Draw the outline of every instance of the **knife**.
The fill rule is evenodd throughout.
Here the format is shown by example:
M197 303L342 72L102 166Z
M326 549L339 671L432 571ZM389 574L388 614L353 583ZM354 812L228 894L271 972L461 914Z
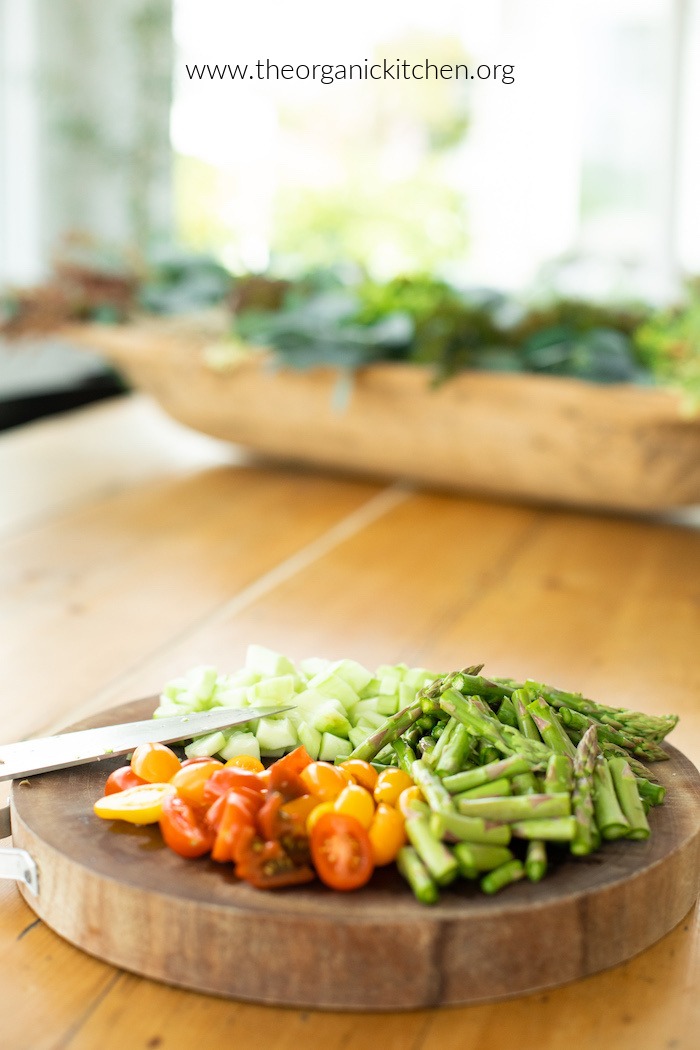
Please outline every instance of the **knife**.
M174 743L287 711L291 707L235 709L223 707L174 717L152 719L59 734L0 746L0 781L21 777L82 764L127 753L144 743Z

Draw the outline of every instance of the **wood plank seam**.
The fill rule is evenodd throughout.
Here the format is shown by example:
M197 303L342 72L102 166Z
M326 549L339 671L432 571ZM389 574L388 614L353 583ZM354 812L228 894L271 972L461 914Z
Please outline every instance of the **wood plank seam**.
M153 659L179 641L237 615L314 564L333 550L352 538L379 519L387 515L412 495L414 490L410 486L397 482L385 488L309 543L248 584L232 598L201 618L198 622L188 624L184 630L166 641L99 690L87 703L40 727L32 735L48 735L92 713L109 700L115 689L123 688Z
M80 1031L103 1002L125 976L123 971L117 970L107 978L103 987L76 1021L70 1026L61 1040L55 1044L54 1050L68 1050L74 1038Z

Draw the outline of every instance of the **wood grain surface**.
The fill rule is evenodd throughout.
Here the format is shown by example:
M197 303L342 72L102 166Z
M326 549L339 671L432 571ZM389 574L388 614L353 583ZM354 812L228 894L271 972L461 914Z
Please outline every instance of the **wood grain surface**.
M670 761L654 768L669 794L664 806L650 813L651 836L646 842L613 842L586 860L560 856L542 884L521 883L492 898L461 880L442 892L437 906L421 906L392 867L376 873L369 886L354 894L333 893L318 883L281 892L261 892L233 878L230 868L209 861L187 862L166 848L157 827L140 828L98 819L91 811L109 773L124 762L120 758L34 777L15 784L12 799L13 842L30 853L39 867L39 896L23 893L33 910L56 932L97 957L140 974L196 990L264 1003L329 1009L390 1010L468 1003L538 991L617 965L655 942L681 921L700 893L700 773L674 748ZM154 698L118 708L72 727L83 728L150 717L158 701Z
M131 396L0 437L0 562L4 588L14 586L14 601L3 608L2 660L2 739L46 732L135 697L149 695L192 663L217 662L226 669L240 665L249 641L265 642L298 658L312 653L353 656L371 665L389 659L447 668L463 658L485 659L492 674L534 675L609 702L681 715L671 743L700 765L700 515L687 514L686 523L570 512L352 484L336 477L267 469L277 528L263 529L267 503L256 501L245 460L233 458L221 483L221 448L163 418L144 398ZM394 1013L321 1012L243 1003L181 990L124 972L71 946L37 918L11 883L0 883L0 1046L5 1050L200 1050L204 1038L240 1048L362 1050L378 1044L391 1050L570 1050L695 1050L700 1022L700 911L696 905L668 935L624 964L549 991L495 1003ZM152 573L138 555L142 541L154 552L169 539L178 492L192 492L193 479L204 498L210 484L219 496L208 503L212 515L223 500L249 507L250 537L230 559L190 500L191 542L172 560L154 558ZM113 583L101 574L114 561L127 574L140 563L139 590L112 608ZM146 628L137 608L153 587L163 595L151 615L167 617L167 629ZM321 503L333 511L312 530L305 525ZM91 596L82 616L72 606L83 593ZM197 573L188 565L192 551L198 555ZM168 500L148 497L167 488ZM79 547L94 552L81 563ZM295 501L303 507L287 520Z

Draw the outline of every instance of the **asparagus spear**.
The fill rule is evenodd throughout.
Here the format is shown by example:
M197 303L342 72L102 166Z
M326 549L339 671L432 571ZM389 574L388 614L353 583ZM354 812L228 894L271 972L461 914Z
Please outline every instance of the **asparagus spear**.
M514 728L519 728L519 724L514 705L511 698L505 697L501 702L498 708L497 715L499 721Z
M428 763L432 768L439 760L442 753L459 723L456 718L450 717L445 725L445 727L437 742L435 747L431 753Z
M434 836L431 830L429 818L422 816L412 816L406 821L405 828L410 842L438 885L443 886L451 882L458 873L458 862L450 850L444 843Z
M398 765L402 770L410 776L412 765L416 758L415 753L408 743L401 738L392 741L392 747L397 757Z
M574 781L572 796L573 813L576 820L576 830L571 845L571 852L578 856L590 853L596 846L598 834L594 818L593 791L593 772L598 751L596 726L592 725L586 731L576 750L573 769Z
M516 776L511 782L506 776L497 780L471 788L461 792L454 798L456 799L490 797L503 797L511 795L513 792L511 786L517 778Z
M556 713L547 703L543 697L539 696L527 705L527 711L531 716L543 741L548 744L553 753L563 754L573 759L576 750L566 733Z
M609 767L603 755L599 754L596 758L593 775L593 796L595 820L602 837L607 840L612 840L624 837L629 833L630 825L619 804Z
M438 775L445 776L455 773L463 767L471 748L472 739L466 727L458 722L453 730L447 743L443 748L437 760L431 766Z
M492 894L497 892L504 887L525 877L526 872L524 866L520 860L512 860L502 865L483 876L480 881L480 885L483 892L488 894Z
M547 853L545 843L539 839L529 841L527 847L525 863L525 870L527 878L533 882L538 882L543 878L546 873L547 867Z
M571 798L567 793L546 795L541 794L488 798L464 798L458 796L455 800L458 812L465 816L483 817L488 820L508 822L531 819L539 819L568 816L571 812Z
M628 764L623 758L612 758L609 764L610 772L621 808L629 824L628 837L637 840L649 838L650 829L638 790L637 781Z
M517 795L526 794L536 794L541 793L540 785L534 773L530 771L513 776L511 781L512 787L512 793Z
M442 781L429 767L424 760L420 759L413 763L410 774L415 783L419 786L426 800L433 811L439 812L445 810L449 811L454 809L452 797L448 790L443 785Z
M423 713L419 702L405 707L396 714L391 716L361 744L352 751L349 758L370 761L376 757L387 745L392 743L412 726Z
M507 777L511 777L517 774L529 772L531 767L526 759L518 755L515 755L468 770L444 778L443 784L450 792L455 793L463 791Z
M554 754L550 756L545 776L545 792L571 792L573 785L573 763L569 757L561 754Z
M534 841L546 841L565 842L574 840L577 828L576 818L572 816L563 817L540 820L525 820L513 822L511 826L512 835L517 838L522 838Z
M511 698L516 715L518 727L523 735L529 739L540 740L540 735L530 713L527 711L526 704L530 702L530 698L526 690L520 689L516 689L513 693Z
M454 812L442 811L431 815L430 819L432 832L437 838L489 845L507 845L511 838L511 830L508 824L489 821L482 818L465 816Z
M409 884L417 900L424 904L435 904L439 898L438 887L414 848L410 846L404 846L399 850L396 860L398 870Z
M504 846L488 845L464 842L459 842L454 846L453 851L459 865L460 873L464 878L476 879L480 873L492 870L511 860L515 859L510 849Z
M653 783L647 779L639 777L637 780L637 789L643 802L652 807L663 803L665 797L666 789L661 785Z

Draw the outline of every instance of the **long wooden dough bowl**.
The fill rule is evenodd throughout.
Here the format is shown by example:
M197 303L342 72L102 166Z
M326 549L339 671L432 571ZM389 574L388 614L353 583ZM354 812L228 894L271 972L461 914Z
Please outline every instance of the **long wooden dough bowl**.
M647 842L613 842L588 859L562 860L541 884L520 883L488 898L463 881L443 893L440 903L430 908L418 904L396 872L384 869L366 889L349 894L333 893L318 883L283 891L258 891L234 880L231 869L208 860L184 861L162 844L158 830L101 821L91 809L117 759L43 775L12 785L12 824L14 844L29 851L39 868L39 896L24 894L27 902L54 931L89 953L127 970L186 988L263 1003L348 1010L392 1010L471 1002L517 995L561 984L618 964L654 943L683 918L700 892L700 776L690 761L671 747L672 760L654 767L668 788L667 802L650 813L652 836ZM80 725L76 729L150 716L154 700L131 703Z
M461 374L433 390L429 371L401 363L371 365L354 375L347 405L336 405L340 372L327 367L303 372L273 367L269 357L255 353L224 373L207 366L204 353L213 339L160 323L144 323L121 327L79 326L64 333L72 342L94 348L111 360L135 386L151 394L171 416L190 427L276 458L502 497L625 510L662 510L700 502L700 418L682 418L677 397L666 391L623 384L608 386L555 377L474 372Z

